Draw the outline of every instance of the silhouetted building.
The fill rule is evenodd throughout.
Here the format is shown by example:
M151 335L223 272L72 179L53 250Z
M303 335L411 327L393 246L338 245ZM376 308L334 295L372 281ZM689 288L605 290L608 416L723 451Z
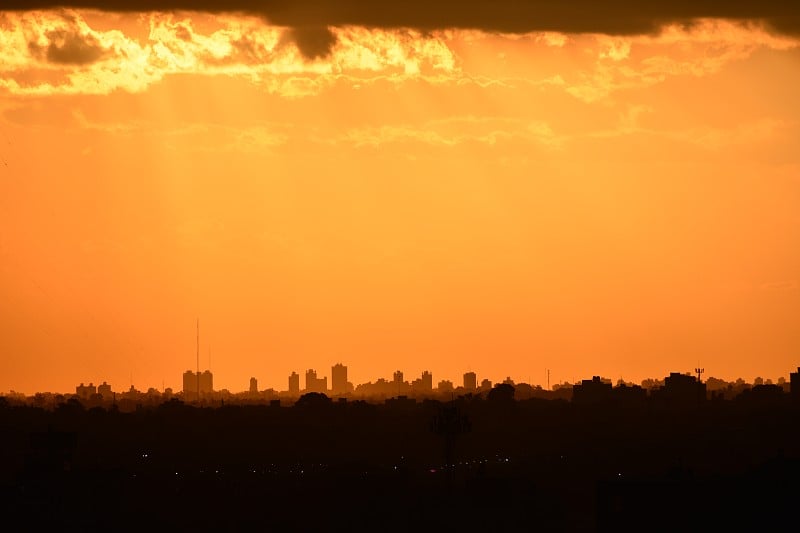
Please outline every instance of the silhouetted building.
M754 385L751 389L744 390L741 394L736 397L736 400L742 401L754 404L763 405L777 404L783 401L786 395L781 385L769 384Z
M300 394L300 375L293 371L290 375L288 379L288 390L289 394L296 396Z
M492 383L490 379L485 379L481 381L481 390L486 391L490 391L492 387Z
M305 393L319 393L323 394L327 392L327 377L321 378L317 378L317 374L315 370L309 368L306 372L306 384Z
M139 396L142 392L135 388L133 384L131 384L129 389L128 390L128 391L122 393L123 397L135 398Z
M439 392L451 392L454 390L454 386L452 382L448 380L443 380L441 381L440 381L437 387Z
M183 375L183 394L186 399L196 399L198 390L198 383L197 376L192 370L186 370Z
M188 369L183 375L183 387L184 397L190 400L198 398L198 384L199 386L199 391L201 396L205 394L211 394L213 391L213 374L207 370L198 374Z
M477 389L477 377L476 373L472 372L468 372L463 375L463 387L468 390L473 390Z
M412 381L411 387L414 392L418 394L423 394L432 392L433 388L433 384L432 375L429 371L423 371L421 377Z
M800 368L799 366L797 372L790 373L790 393L793 401L800 402Z
M359 395L369 397L388 397L395 396L404 392L407 387L408 389L408 383L389 381L384 378L380 378L373 383L371 382L363 384L359 384L355 389L356 394Z
M90 399L93 395L97 393L96 387L91 382L89 385L85 385L81 382L80 385L76 387L76 395L80 398L86 400Z
M665 378L664 387L653 392L653 397L658 400L672 406L681 406L686 407L698 404L706 400L706 385L702 383L695 377L690 375L673 372L669 376Z
M403 371L398 370L393 373L392 390L392 394L397 394L399 395L405 392L406 386L405 388L404 376Z
M213 393L213 374L209 370L203 371L200 376L200 391L201 395Z
M348 392L347 371L348 371L347 366L338 363L332 367L331 380L331 390L332 394L337 395L345 394Z
M258 393L257 379L255 377L251 377L250 379L249 388L249 393L252 395L257 395Z
M612 392L612 387L611 383L605 382L598 376L593 376L592 380L582 380L581 384L576 384L573 388L572 402L580 404L588 404L604 402L610 400Z
M111 387L105 380L102 384L97 387L97 393L102 397L104 401L111 401L114 396Z
M647 391L643 387L636 385L628 385L624 383L613 388L611 396L612 398L617 404L637 404L641 405L645 403L647 398Z

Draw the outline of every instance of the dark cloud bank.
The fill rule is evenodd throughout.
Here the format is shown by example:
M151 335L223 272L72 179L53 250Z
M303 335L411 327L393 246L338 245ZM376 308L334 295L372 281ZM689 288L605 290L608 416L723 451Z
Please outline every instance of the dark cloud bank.
M28 46L31 53L35 56L53 63L68 65L72 64L79 65L92 63L100 59L105 55L106 51L96 39L87 35L80 35L62 30L47 32L49 43L43 46L31 41Z
M23 10L65 7L97 9L107 11L163 11L182 10L214 13L237 12L261 16L274 24L291 27L294 38L303 53L310 57L325 55L335 41L327 26L357 25L375 28L411 28L423 31L451 28L477 29L492 32L523 33L533 31L555 31L573 33L601 33L621 35L653 32L665 23L686 22L699 18L712 17L743 21L750 20L764 22L778 33L800 35L800 3L795 0L651 0L421 0L390 1L373 0L107 0L3 0L2 10Z

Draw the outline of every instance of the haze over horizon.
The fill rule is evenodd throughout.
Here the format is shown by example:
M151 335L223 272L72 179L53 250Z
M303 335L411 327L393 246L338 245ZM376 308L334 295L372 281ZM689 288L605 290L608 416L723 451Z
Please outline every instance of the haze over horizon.
M599 376L636 382L704 366L706 375L728 380L786 377L800 365L800 103L800 39L792 18L771 19L754 11L691 13L658 12L643 18L596 20L596 27L570 26L554 13L548 27L506 26L502 17L483 28L469 22L482 8L457 20L375 20L368 11L341 22L338 13L322 13L319 20L265 19L260 12L214 14L216 2L153 2L153 9L194 8L194 12L130 12L123 1L104 11L62 9L27 11L50 3L16 0L0 16L0 391L72 391L77 383L109 381L116 390L167 386L180 390L182 371L195 368L195 319L200 316L201 368L206 369L210 346L215 388L240 392L255 375L260 387L284 390L288 373L313 368L325 376L337 361L348 365L350 381L361 384L403 370L407 380L429 369L437 382L473 370L482 378L544 384L547 367L553 383Z

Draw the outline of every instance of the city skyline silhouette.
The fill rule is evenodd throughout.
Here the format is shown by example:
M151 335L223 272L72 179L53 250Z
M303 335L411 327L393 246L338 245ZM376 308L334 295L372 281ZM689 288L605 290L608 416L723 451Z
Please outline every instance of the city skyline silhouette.
M306 370L303 387L298 373L292 372L287 378L286 389L258 389L258 378L250 377L247 390L233 391L213 388L213 372L207 369L201 372L187 370L183 376L183 388L179 390L149 388L146 394L131 385L127 393L133 399L145 399L149 405L177 399L190 403L205 403L213 407L214 402L235 401L259 401L263 403L282 400L292 403L307 394L321 394L327 397L381 402L406 398L416 401L428 399L453 399L457 397L486 395L499 385L508 385L518 390L518 397L524 399L537 398L595 402L599 398L610 398L612 391L620 394L627 393L639 399L667 394L684 394L688 391L702 399L735 399L741 395L756 393L792 397L800 395L800 367L787 378L781 377L775 381L758 377L750 383L740 378L730 382L711 376L704 382L701 377L705 370L697 368L694 376L687 372L671 372L663 379L645 379L641 383L627 382L621 378L616 381L598 376L571 382L556 383L550 388L514 380L509 376L500 382L494 383L488 379L479 380L475 371L464 372L460 384L446 379L435 382L430 372L424 370L420 376L406 381L401 370L394 371L391 381L380 377L374 381L357 384L347 381L348 367L339 362L331 367L331 385L329 389L327 376L321 376L313 369ZM103 381L100 385L79 383L75 388L74 397L87 401L114 402L119 391L114 391L109 383ZM28 402L41 396L41 392L28 396L12 392L7 397ZM68 398L71 394L55 393L63 398Z

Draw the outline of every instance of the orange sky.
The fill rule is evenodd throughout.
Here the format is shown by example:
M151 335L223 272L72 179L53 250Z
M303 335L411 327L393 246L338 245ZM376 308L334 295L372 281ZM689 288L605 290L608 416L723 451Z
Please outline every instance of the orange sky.
M704 366L707 375L728 379L785 376L800 364L800 201L800 41L753 26L708 19L689 27L666 27L657 35L619 37L549 33L500 35L469 31L418 32L333 28L337 41L329 57L305 60L281 30L258 19L190 14L114 14L64 11L0 14L0 391L72 390L76 383L107 380L116 389L180 386L180 374L195 365L195 319L200 316L203 367L211 345L215 387L240 391L254 375L262 388L286 389L286 375L312 367L329 376L331 364L345 362L355 383L387 377L399 367L409 379L428 369L439 379L458 381L467 369L495 381L506 376L543 385L549 367L553 383L599 375L635 381Z

